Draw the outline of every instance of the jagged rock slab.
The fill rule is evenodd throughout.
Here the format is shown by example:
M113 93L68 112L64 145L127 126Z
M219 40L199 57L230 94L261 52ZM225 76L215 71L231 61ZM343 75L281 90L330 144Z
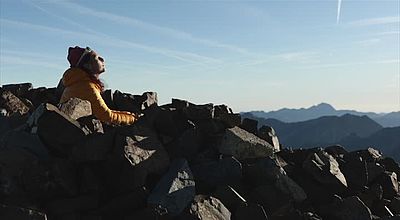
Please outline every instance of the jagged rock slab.
M265 140L269 143L274 147L275 151L279 151L280 149L279 139L278 138L276 134L274 129L272 127L263 125L265 126L260 127L260 128L258 131L257 135L261 138Z
M274 152L274 148L269 143L253 134L250 133L238 127L227 129L225 134L222 139L221 143L218 147L219 152L227 155L231 155L240 160L244 159L264 157L271 156Z
M309 157L305 160L303 164L303 168L320 183L331 186L336 187L340 190L340 188L347 187L347 183L345 177L339 168L338 162L330 155L322 150L315 153L309 155Z
M74 120L76 120L82 117L89 116L92 114L91 104L89 101L80 99L78 98L71 98L65 102L60 104L59 108L61 112L68 116Z
M64 156L69 155L72 148L75 144L83 140L86 135L90 132L87 130L82 128L80 124L63 113L59 109L53 105L49 103L45 103L38 107L28 120L28 126L32 133L37 133L40 138L45 145L50 151L52 153L59 156Z
M168 171L161 179L151 193L148 198L148 203L166 210L170 215L175 216L179 215L192 200L195 195L195 184L192 172L191 171L186 160L182 159L178 159L171 162L170 167Z
M23 115L29 112L30 108L16 96L11 92L6 90L0 89L0 108L4 108L7 112L7 116L17 113L21 115Z
M201 220L205 219L210 220L227 220L231 219L231 213L218 199L211 196L197 195L192 203L178 219L181 220Z

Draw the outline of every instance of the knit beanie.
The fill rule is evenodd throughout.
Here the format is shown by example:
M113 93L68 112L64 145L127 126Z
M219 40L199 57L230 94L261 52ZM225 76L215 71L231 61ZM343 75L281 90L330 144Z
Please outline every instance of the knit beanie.
M68 52L67 60L69 61L71 67L75 67L79 66L79 65L81 61L84 56L92 51L89 47L84 48L78 47L80 46L77 46L73 47L69 47Z

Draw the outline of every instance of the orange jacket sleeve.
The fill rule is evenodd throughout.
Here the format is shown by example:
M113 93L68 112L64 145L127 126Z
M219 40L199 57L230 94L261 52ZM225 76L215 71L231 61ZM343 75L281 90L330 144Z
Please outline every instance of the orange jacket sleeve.
M105 102L100 94L100 91L95 87L97 86L91 83L89 84L90 88L89 90L88 88L87 100L91 103L92 111L93 115L103 122L106 122L114 124L128 125L131 124L136 121L135 117L132 113L124 111L117 111L109 109Z

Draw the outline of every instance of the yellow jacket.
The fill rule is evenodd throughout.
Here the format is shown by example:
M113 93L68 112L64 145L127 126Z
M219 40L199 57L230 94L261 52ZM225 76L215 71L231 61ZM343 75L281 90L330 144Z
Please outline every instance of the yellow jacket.
M59 103L63 103L73 97L79 98L84 100L88 100L91 104L92 112L95 117L104 122L115 124L122 124L124 125L131 124L135 121L135 117L132 113L124 111L117 111L109 109L105 102L100 94L100 89L98 85L91 80L86 72L79 68L70 68L63 74L62 82L65 87Z

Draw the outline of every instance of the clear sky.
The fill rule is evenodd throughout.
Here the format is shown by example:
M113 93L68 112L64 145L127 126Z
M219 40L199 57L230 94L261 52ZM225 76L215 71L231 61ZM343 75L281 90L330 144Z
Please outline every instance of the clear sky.
M338 109L350 109L381 112L400 111L400 0L311 0L251 1L239 0L209 1L127 0L120 1L104 0L0 0L0 84L32 82L35 87L55 87L68 65L66 58L68 46L90 46L105 58L107 71L101 76L109 89L141 95L144 91L157 91L160 103L169 103L172 98L186 99L197 104L211 103L228 105L235 111L262 110L269 111L285 107L292 108L308 107L321 102L328 102Z

